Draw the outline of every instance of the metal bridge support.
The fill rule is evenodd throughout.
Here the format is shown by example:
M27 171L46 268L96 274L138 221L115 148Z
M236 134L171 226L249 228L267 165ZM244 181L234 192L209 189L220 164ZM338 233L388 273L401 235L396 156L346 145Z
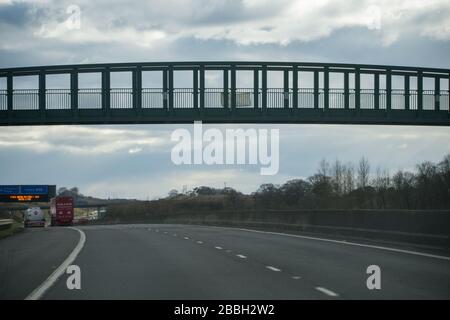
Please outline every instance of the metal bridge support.
M258 69L254 69L253 72L253 97L254 109L258 109L259 107L259 71Z
M329 69L330 68L326 67L324 69L324 110L328 110L329 108Z
M295 65L293 67L293 81L292 88L293 92L292 97L293 101L292 105L293 109L298 109L298 87L298 67L299 66Z
M355 68L355 109L358 110L360 109L360 105L361 101L360 96L360 74L360 70L359 68Z
M170 65L167 70L168 76L168 108L169 112L172 112L174 108L174 80L173 67L174 66Z
M168 109L168 72L167 68L163 68L162 72L163 80L162 78L163 84L163 109L167 111Z
M450 115L450 72L447 77L448 82L447 89L447 102L448 112Z
M317 70L315 71L314 72L314 109L319 109L319 73Z
M231 106L230 110L233 112L236 108L237 101L236 98L236 66L234 65L232 65L230 69L231 73Z
M419 71L417 77L417 86L418 90L417 101L417 106L418 111L422 111L423 109L423 75L422 71Z
M71 71L70 76L70 82L71 102L71 109L72 111L77 113L78 107L78 73L76 69L75 69Z
M349 83L349 73L350 72L346 71L344 73L344 107L345 109L349 109L350 108L350 104Z
M267 108L267 67L268 66L264 65L262 67L262 112L265 113Z
M11 73L8 73L7 76L7 109L9 113L9 117L10 116L13 109L13 77Z
M283 104L284 108L289 108L289 102L290 97L289 90L289 71L290 70L287 69L283 70Z
M199 74L200 76L200 109L202 112L205 107L205 71L204 66L200 66Z
M102 108L105 115L108 116L110 112L110 89L111 91L110 82L110 70L109 68L105 68L102 72L101 74L102 78L102 91L101 89L102 95Z
M380 75L379 73L375 73L374 78L374 108L375 110L379 110L380 108Z
M229 92L229 71L228 69L224 69L223 72L223 102L224 108L228 109L230 107L229 104L230 95Z
M46 78L45 71L41 71L39 74L39 88L38 92L39 102L39 110L41 118L45 118L46 100Z
M193 71L193 105L194 109L198 110L199 106L198 95L199 91L198 82L198 76L199 72L198 68L194 68Z
M435 111L439 111L440 109L440 78L438 77L436 77L434 78L435 82L434 100L435 102Z
M392 78L391 71L392 70L388 69L386 71L386 110L389 111L391 110L392 104Z
M410 76L406 75L404 77L404 95L405 103L404 101L405 106L405 110L410 110Z
M132 71L132 81L133 103L133 107L136 111L136 114L139 114L141 110L142 106L142 68L138 65L136 69Z

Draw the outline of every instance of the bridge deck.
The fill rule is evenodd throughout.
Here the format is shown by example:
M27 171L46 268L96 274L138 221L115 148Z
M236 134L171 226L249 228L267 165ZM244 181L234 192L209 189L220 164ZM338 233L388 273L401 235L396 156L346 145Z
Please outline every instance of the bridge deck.
M213 123L322 123L450 125L449 98L449 84L450 70L443 69L364 65L266 62L175 62L171 63L136 63L54 66L0 69L0 83L5 83L6 87L0 89L0 125L102 124L139 123L187 123L197 120ZM79 76L85 73L97 73L102 82L98 88L80 88ZM118 72L128 72L131 77L130 88L111 87L111 76ZM47 77L57 74L66 75L69 81L66 88L47 88ZM191 75L192 87L178 88L173 85L178 71L188 71ZM141 84L145 72L158 73L160 77L160 86L155 88L146 87ZM14 80L25 76L35 76L37 84L35 88L14 88ZM206 86L207 72L221 72L222 86L213 88ZM253 86L244 88L236 87L242 71L252 75ZM281 86L268 88L268 81L276 72L280 76ZM311 85L307 87L299 84L300 77L306 74L310 75Z

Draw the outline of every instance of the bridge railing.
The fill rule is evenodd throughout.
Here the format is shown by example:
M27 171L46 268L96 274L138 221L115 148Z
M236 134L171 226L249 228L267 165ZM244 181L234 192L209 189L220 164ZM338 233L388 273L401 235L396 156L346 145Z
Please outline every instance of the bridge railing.
M164 92L162 88L143 88L142 91L142 102L141 107L145 109L158 108L163 108L164 106Z
M100 88L82 88L84 89L80 89L76 90L77 97L78 101L77 108L80 109L102 109L103 105L102 100L103 100L103 96L102 89ZM74 107L73 105L72 108Z
M0 111L7 111L8 109L8 99L7 90L1 89L0 90Z
M52 110L71 109L71 93L70 89L46 89L46 96L45 100L46 104L46 109L48 110Z
M205 88L203 91L204 98L204 102L203 107L206 108L211 109L224 108L224 107L229 99L228 97L229 91L222 88ZM201 99L201 94L202 94L199 90L198 97L198 101L202 100ZM225 93L227 93L227 97L225 99ZM200 107L200 105L197 106Z
M271 110L270 115L286 115L285 110L305 110L302 114L313 114L317 117L323 118L318 112L328 111L336 115L343 110L371 112L382 119L393 110L396 117L411 117L429 119L436 117L449 123L449 88L450 70L446 69L367 65L272 62L172 62L168 63L136 63L56 66L0 69L0 83L6 83L6 87L0 87L0 124L12 124L19 119L26 119L30 123L36 122L45 123L46 119L61 119L65 117L68 122L75 117L96 117L96 122L106 123L102 117L111 117L110 110L121 116L128 114L136 117L134 122L144 115L151 121L152 111L162 119L164 109L170 114L192 110L205 110L223 117L235 111L248 114L256 110L263 115L265 110ZM79 77L81 73L97 73L101 75L101 82L98 87L80 88ZM46 77L51 75L69 75L71 84L66 88L47 88ZM132 82L129 87L113 87L110 79L113 72L131 72ZM192 87L174 87L176 71L190 71L192 75ZM38 78L38 88L14 88L15 79L22 76L34 76ZM158 72L161 76L160 86L148 87L142 85L144 72ZM206 73L212 71L222 73L223 86L208 87ZM253 86L239 88L237 81L243 71L253 75ZM282 75L279 86L267 86L273 72ZM312 75L311 85L300 85L300 78L303 73ZM341 76L340 85L336 86L335 81L330 81L330 76ZM357 113L341 112L345 115L360 117ZM403 87L398 85L399 81L393 84L394 78L403 82ZM39 111L39 117L33 116L32 111ZM259 113L253 113L256 120ZM68 110L77 112L69 114ZM409 111L417 111L414 115ZM102 110L97 112L87 110Z
M131 88L111 88L109 93L110 97L110 108L113 109L132 109L133 107L133 89Z
M17 89L13 91L13 109L16 110L38 110L39 108L39 90L35 89Z
M318 89L316 94L314 88L297 88L297 108L303 109L314 108L325 109L325 94L324 89ZM12 96L13 100L12 110L39 110L39 89L15 89ZM71 89L45 89L45 110L63 110L72 108ZM419 94L417 90L411 90L407 93L401 89L391 89L391 109L402 110L418 110L419 104ZM294 108L294 90L285 91L281 88L267 88L266 93L267 101L266 108L274 109L283 108ZM102 109L104 96L101 88L86 88L77 90L78 104L77 109ZM328 109L355 109L356 92L353 88L348 91L348 102L346 102L344 89L336 88L329 88L328 93ZM220 88L207 88L204 92L204 108L222 108L230 106L232 102L231 91L225 91ZM261 89L255 91L251 88L236 88L236 108L262 108L262 97L263 93ZM134 93L132 88L111 88L109 91L110 109L134 109L133 100ZM360 89L359 98L360 109L377 109L375 105L376 98L378 94L378 109L387 110L387 93L385 89L380 89L377 95L373 89ZM449 92L441 89L438 95L432 90L422 90L422 110L436 110L436 102L438 102L439 110L449 111ZM164 102L170 94L164 92L163 88L142 88L140 92L142 99L142 108L165 108ZM173 90L173 108L180 109L199 108L195 104L194 90L189 88L178 88ZM0 111L8 111L8 105L7 90L0 90ZM255 105L255 92L258 97L257 105ZM225 94L229 104L225 107ZM197 93L197 101L201 94Z

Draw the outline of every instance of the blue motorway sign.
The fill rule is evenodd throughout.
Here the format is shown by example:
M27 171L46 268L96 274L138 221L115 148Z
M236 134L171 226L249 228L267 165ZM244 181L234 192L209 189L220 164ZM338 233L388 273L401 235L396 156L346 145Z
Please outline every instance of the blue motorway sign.
M54 185L0 185L0 202L47 202L56 195L56 186Z
M21 194L27 195L30 194L47 194L48 192L48 186L46 185L23 185L25 186L21 186Z
M34 194L39 195L48 194L48 185L0 185L0 194L7 195L17 194L18 195L27 195Z
M46 202L55 196L56 190L56 185L0 185L0 202Z
M20 186L16 185L2 185L4 186L0 186L0 194L6 195L19 194L20 194Z

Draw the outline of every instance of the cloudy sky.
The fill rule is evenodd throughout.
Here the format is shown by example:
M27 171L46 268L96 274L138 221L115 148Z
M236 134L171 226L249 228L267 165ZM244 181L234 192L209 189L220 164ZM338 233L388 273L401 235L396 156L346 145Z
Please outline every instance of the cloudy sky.
M82 1L40 0L30 1L0 0L0 67L82 63L142 61L227 60L247 60L337 62L422 66L450 69L450 0L297 0L240 0L128 1L112 0ZM269 127L280 129L280 171L276 176L260 176L258 166L175 166L169 158L174 143L170 139L171 132L178 127L170 125L137 125L133 126L69 126L0 128L0 184L46 183L61 186L79 186L82 193L104 197L152 198L165 195L172 187L181 190L185 184L188 190L201 184L222 187L224 183L248 193L264 182L280 183L291 178L313 175L321 158L356 162L363 155L368 157L374 170L378 166L392 170L414 168L414 164L424 160L439 161L450 149L450 129L429 127L292 125Z

